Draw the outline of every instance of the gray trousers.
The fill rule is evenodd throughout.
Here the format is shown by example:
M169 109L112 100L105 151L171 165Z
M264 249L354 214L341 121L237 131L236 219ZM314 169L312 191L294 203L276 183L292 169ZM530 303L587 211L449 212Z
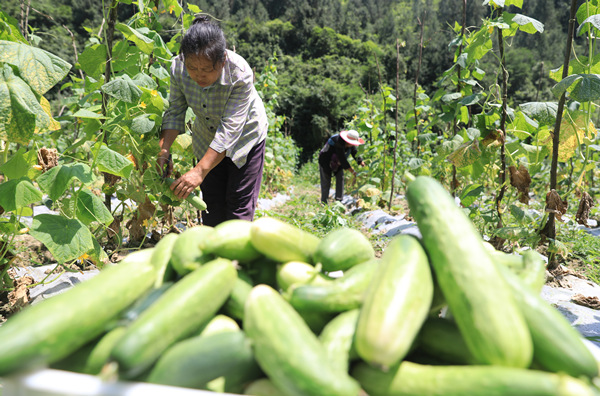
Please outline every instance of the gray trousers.
M326 203L328 202L329 193L331 186L332 173L331 169L322 167L320 164L319 168L320 172L321 196L321 202ZM344 188L344 174L343 169L339 169L335 176L336 180L335 199L339 201L343 200Z

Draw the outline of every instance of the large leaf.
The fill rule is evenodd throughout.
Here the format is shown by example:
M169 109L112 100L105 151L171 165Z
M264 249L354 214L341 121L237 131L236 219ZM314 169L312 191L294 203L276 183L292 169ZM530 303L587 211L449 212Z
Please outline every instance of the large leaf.
M129 103L137 103L142 95L142 91L138 88L136 84L128 75L124 75L113 80L107 83L102 86L102 91L115 98L123 101Z
M480 198L484 190L483 186L479 184L471 184L465 188L460 195L460 199L461 203L464 207L468 207L472 205L476 200Z
M88 75L93 77L97 79L104 73L106 65L107 53L107 49L106 45L102 44L97 44L90 46L86 47L79 57L79 63L83 71Z
M478 160L481 156L481 151L478 140L474 140L472 141L468 141L464 143L455 151L448 156L448 160L458 168L461 168L472 164Z
M119 153L109 148L104 143L100 147L95 149L94 154L96 158L96 164L98 167L99 171L104 172L125 178L129 177L134 165L131 161Z
M592 15L585 19L580 25L577 30L577 35L579 35L583 33L588 31L590 26L593 26L595 29L600 30L600 14L595 14L597 15Z
M70 64L58 57L44 50L21 43L12 42L0 40L0 62L5 62L16 66L22 79L26 81L33 90L42 95L64 78L71 68Z
M88 228L80 221L76 219L69 219L60 215L48 214L41 214L33 217L32 225L30 229L30 234L46 246L57 262L64 263L78 258L95 248L92 235Z
M152 131L156 124L155 120L153 120L149 114L144 114L134 118L131 122L131 128L132 132L140 134L144 134Z
M521 111L531 118L537 121L542 125L553 125L555 121L558 107L558 102L528 102L520 105Z
M20 31L18 27L18 21L14 18L0 11L0 40L3 40L15 42L27 43L27 40L23 36Z
M12 68L7 64L0 62L0 139L11 142L28 145L36 129L36 121L37 117L47 117L47 116L29 85L19 77L14 74Z
M600 74L577 74L568 76L553 87L552 91L555 96L559 97L567 91L570 91L570 97L574 100L581 102L585 102L594 101L600 98Z
M77 196L77 211L76 209L77 218L87 225L93 222L99 222L108 226L113 221L113 217L101 199L88 190L80 190Z
M512 25L516 24L519 30L531 34L538 32L543 33L544 29L544 25L537 20L526 16L521 14L514 14L504 13L503 15L504 21Z
M122 23L115 24L115 26L118 30L122 32L125 37L129 40L135 43L138 48L143 52L147 54L151 54L154 48L154 40L141 33L140 31L133 28Z
M24 177L19 179L12 179L0 184L0 205L5 211L10 212L38 202L43 198L42 192L34 186L28 178Z
M5 175L9 179L17 179L23 177L27 177L32 180L35 176L41 172L33 168L33 165L37 164L37 152L34 150L27 152L25 148L21 147L17 152L13 154L7 162L0 166L0 172Z
M69 186L73 179L79 179L83 184L88 184L94 181L94 177L89 166L85 164L77 163L72 164L60 165L52 168L38 177L37 181L41 189L48 195L51 200L56 200L62 196Z
M570 113L566 112L562 119L560 130L558 154L558 161L565 162L575 155L579 146L584 143L584 138L593 139L596 135L596 130L592 122L590 121L586 129L586 122L587 118L585 113L579 112ZM552 133L543 142L551 151L553 146Z

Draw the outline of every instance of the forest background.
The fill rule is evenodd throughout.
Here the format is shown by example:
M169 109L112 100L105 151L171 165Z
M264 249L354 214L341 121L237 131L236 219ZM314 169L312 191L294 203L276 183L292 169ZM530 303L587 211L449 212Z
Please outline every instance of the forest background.
M396 42L400 41L398 98L400 115L412 108L415 81L418 71L418 82L427 94L433 93L441 75L454 64L454 48L449 45L456 34L453 29L456 21L462 21L463 0L236 0L197 0L189 3L221 20L228 39L228 46L244 57L259 73L273 55L277 58L279 97L274 112L284 118L282 129L301 148L300 164L310 160L326 139L346 126L352 119L364 98L377 95L380 85L396 86L397 68ZM511 37L506 46L506 65L509 76L508 93L509 105L533 101L540 102L556 100L550 89L555 82L549 77L549 71L560 67L564 54L563 44L568 26L569 3L561 0L527 0L521 9L512 10L536 19L544 24L544 34L522 34ZM30 27L29 39L34 44L75 65L75 56L94 41L89 38L101 34L108 4L100 0L38 0L29 3L28 14L25 0L4 0L2 10L19 21L26 20ZM477 29L490 12L490 8L481 1L466 1L466 29ZM175 35L181 33L176 14L163 13L161 19L163 40L167 42ZM58 84L46 95L53 105L53 114L59 113L60 98L70 96L69 91ZM119 5L118 20L125 21L138 11L137 3ZM479 67L484 70L498 70L498 57L482 58ZM497 82L498 74L489 73L480 83L484 88ZM576 38L575 46L584 44L583 38ZM419 55L422 42L422 60Z

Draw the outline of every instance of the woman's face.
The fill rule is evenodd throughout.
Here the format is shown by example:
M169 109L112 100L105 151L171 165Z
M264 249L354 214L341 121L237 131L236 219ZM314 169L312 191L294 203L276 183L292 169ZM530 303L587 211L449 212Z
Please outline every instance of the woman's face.
M213 84L220 76L225 62L218 62L214 67L212 61L205 57L200 55L185 56L185 65L190 76L200 87L207 87Z

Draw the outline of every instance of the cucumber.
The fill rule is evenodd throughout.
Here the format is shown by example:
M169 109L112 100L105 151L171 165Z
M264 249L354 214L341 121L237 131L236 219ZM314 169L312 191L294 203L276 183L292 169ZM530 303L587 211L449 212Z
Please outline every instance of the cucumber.
M239 331L241 330L237 322L233 319L223 314L219 314L214 316L211 320L201 327L201 329L195 335L202 336L207 336L213 334L224 332L233 331Z
M222 308L223 313L237 320L243 320L244 308L245 302L253 286L253 283L249 276L243 271L238 271L238 276L233 285L230 295Z
M491 254L494 262L505 266L513 272L532 290L537 293L540 293L545 282L545 276L546 268L545 263L541 255L535 251L531 250L527 250L521 255L513 254L509 254L497 251Z
M470 352L457 326L452 320L436 317L429 317L425 322L422 327L417 338L416 347L416 352L421 352L438 359L448 364L453 364L462 365L469 364L474 365L478 363Z
M375 256L375 252L371 243L363 233L355 229L345 227L334 230L330 232L320 241L314 254L313 261L316 263L321 263L323 271L328 272L342 270L346 270L357 264L373 259Z
M178 236L173 245L170 260L171 265L178 275L183 276L195 270L205 263L213 259L213 255L207 252L207 246L211 243L211 239L214 234L214 228L209 226L196 226L188 228L180 234Z
M528 325L534 345L534 362L547 370L566 373L575 377L584 376L591 378L598 376L598 366L593 354L584 343L581 335L558 310L546 302L539 294L534 292L524 284L525 283L508 269L499 265L500 272L511 288L513 294L523 313Z
M197 192L193 191L184 200L191 205L196 209L200 211L205 211L207 208L207 206L203 199L199 196ZM174 202L178 202L181 200L175 196L170 188L171 184L176 180L172 178L165 178L163 185L165 194Z
M170 288L131 325L112 351L111 358L118 363L120 375L124 378L133 378L148 369L168 347L181 340L190 336L214 316L227 299L235 281L237 273L230 260L219 258L204 265L181 279Z
M354 309L339 314L328 323L323 329L319 336L319 340L323 345L331 362L340 369L347 372L351 361L358 357L354 347L354 338L360 310Z
M428 257L416 237L404 234L391 239L381 258L381 262L368 287L360 313L356 329L356 349L359 356L369 364L386 369L399 362L406 356L429 313L433 297L433 283Z
M162 268L164 270L158 276L154 286L155 288L159 288L164 282L173 281L176 275L174 270L170 263L172 253L175 242L177 240L178 234L174 233L170 233L162 237L156 245L151 259L154 265L158 268Z
M285 263L278 266L276 276L277 284L281 290L286 291L293 285L310 284L323 285L332 281L333 279L320 272L318 268L310 264L298 261L292 261Z
M415 396L419 395L460 396L590 396L595 394L590 386L583 381L563 374L550 373L542 371L519 368L495 366L439 366L425 365L404 361L386 373L363 362L356 365L352 371L353 377L357 379L369 396Z
M260 257L261 253L257 251L251 243L250 234L252 222L240 219L232 219L219 224L214 227L214 234L208 249L216 256L238 261L243 263L252 261Z
M293 307L299 310L310 310L324 312L342 312L360 307L369 284L374 274L378 270L379 261L377 258L372 260L359 264L346 271L342 277L333 280L327 284L323 285L299 285L291 287L285 295Z
M278 262L283 263L290 261L300 261L309 263L313 263L312 257L319 243L320 239L316 236L293 225L271 217L262 217L252 222L251 233L251 241L255 248L265 256Z
M128 326L138 318L143 311L144 311L157 301L174 283L170 281L162 283L160 287L150 289L141 296L129 307L122 313L114 323L109 326L110 329L117 327L124 327Z
M250 383L245 389L243 395L261 396L287 396L276 388L272 381L267 378L260 378Z
M454 318L471 352L481 364L487 364L514 367L528 367L531 363L533 349L528 327L507 284L503 279L483 243L483 239L465 213L457 207L453 198L436 179L426 176L419 176L408 184L406 192L410 212L417 224L422 235L422 240L439 284Z
M247 336L251 339L255 358L260 366L278 389L288 396L312 396L316 395L341 396L357 396L360 391L359 385L344 371L335 366L329 359L323 346L294 309L277 291L266 285L259 285L254 287L246 303L244 325Z
M42 366L55 362L67 356L102 334L109 323L153 285L162 269L153 266L151 260L153 248L132 252L116 265L106 267L96 276L78 284L65 292L26 308L9 318L0 328L0 376L19 370Z
M243 391L243 384L258 378L263 375L254 358L249 341L242 330L235 332L222 332L209 335L192 337L177 343L168 349L158 360L147 377L147 382L159 384L201 389L206 389L209 382L224 375L226 380L223 388L227 391ZM233 383L227 384L227 374Z

